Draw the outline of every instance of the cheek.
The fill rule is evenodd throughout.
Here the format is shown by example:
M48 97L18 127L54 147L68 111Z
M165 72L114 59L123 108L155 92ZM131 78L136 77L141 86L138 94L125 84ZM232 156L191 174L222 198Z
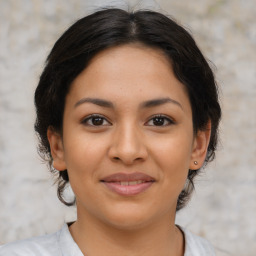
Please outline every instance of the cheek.
M99 135L97 139L95 136L90 136L81 134L78 136L70 136L68 141L66 141L64 145L65 152L64 154L65 160L69 174L71 180L75 179L79 180L80 179L84 181L88 180L88 176L93 179L97 174L97 170L105 155L106 148L106 144L103 138L102 139Z
M152 152L153 159L157 166L160 170L160 176L162 183L163 187L166 191L167 194L173 193L178 195L182 189L186 180L190 164L191 159L193 135L191 131L176 133L175 136L167 136L158 141L151 145L155 149Z
M160 165L164 165L166 167L173 169L174 167L180 169L189 167L192 152L192 148L193 138L192 132L188 131L178 131L178 132L168 135L162 137L158 137L156 141L152 141L150 148L151 148L152 153L155 157L155 161Z

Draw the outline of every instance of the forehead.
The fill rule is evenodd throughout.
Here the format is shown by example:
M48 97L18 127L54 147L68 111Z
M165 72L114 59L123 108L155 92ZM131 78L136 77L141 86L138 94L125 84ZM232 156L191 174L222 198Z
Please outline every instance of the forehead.
M123 45L111 47L102 51L95 56L90 62L88 66L85 70L85 73L96 66L101 73L105 72L111 74L121 72L123 71L132 78L136 73L140 73L141 75L147 72L152 74L159 73L159 68L172 72L172 66L170 61L161 49L150 47L140 43L132 43Z
M153 48L138 44L129 44L120 46L112 47L101 52L92 59L89 64L78 76L72 83L70 93L78 100L82 97L100 97L107 98L111 100L117 100L121 99L126 102L132 100L144 101L150 98L171 96L170 97L182 101L188 101L187 93L183 84L175 77L170 60L166 56L160 49Z

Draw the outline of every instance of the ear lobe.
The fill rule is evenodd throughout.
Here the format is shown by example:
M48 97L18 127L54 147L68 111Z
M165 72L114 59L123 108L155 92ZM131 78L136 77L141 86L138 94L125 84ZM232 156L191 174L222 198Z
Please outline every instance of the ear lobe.
M60 134L57 132L51 127L50 126L47 130L47 137L50 145L52 158L53 158L53 166L55 169L60 171L68 169L66 167L66 165L64 155L64 151L62 138Z
M210 120L207 124L205 129L203 130L198 131L198 132L194 139L192 152L191 159L190 168L191 170L196 169L198 169L202 167L206 156L209 143L211 134L211 122Z

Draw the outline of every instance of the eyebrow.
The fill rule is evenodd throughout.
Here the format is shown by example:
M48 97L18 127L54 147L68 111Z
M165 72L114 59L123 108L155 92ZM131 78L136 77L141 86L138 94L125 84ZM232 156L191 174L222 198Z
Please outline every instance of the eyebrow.
M151 99L153 100L146 101L141 104L141 108L148 108L157 106L162 105L168 103L172 103L178 106L183 110L183 108L181 104L177 101L168 97L167 98Z
M178 106L183 110L183 108L181 104L177 101L168 97L166 98L159 98L150 100L143 102L140 104L140 108L149 108L162 105L168 103L172 103ZM103 99L95 98L83 98L77 102L74 106L74 107L78 107L80 105L84 103L90 103L103 107L110 108L114 108L114 104L111 102Z
M84 103L90 103L103 107L110 108L114 108L114 106L112 102L106 100L95 98L84 98L80 100L73 106L76 107Z

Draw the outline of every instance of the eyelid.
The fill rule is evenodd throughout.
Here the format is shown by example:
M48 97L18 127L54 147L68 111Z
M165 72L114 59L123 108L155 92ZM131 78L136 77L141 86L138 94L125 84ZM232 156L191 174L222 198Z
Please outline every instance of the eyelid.
M151 116L146 123L146 124L154 118L163 118L167 120L168 120L169 123L167 125L157 126L159 127L164 127L175 124L176 123L174 119L167 115L163 114L156 114L152 116ZM155 126L157 125L148 125L151 126Z
M105 126L113 125L112 124L104 115L100 114L93 113L95 114L91 114L85 117L81 120L81 123L85 125L95 127L100 126L98 127ZM168 124L158 126L160 127L163 127L175 124L176 123L174 119L167 115L163 114L156 114L152 116L151 116L145 124L147 125L150 121L155 118L163 118L168 121ZM93 118L101 118L109 124L96 125L86 123L89 122L87 121ZM149 126L156 126L158 125L148 125Z
M101 114L97 114L93 113L95 114L91 114L87 116L81 120L81 123L88 126L97 127L97 125L89 124L87 124L88 120L90 120L92 118L101 118L108 122L108 125L104 124L106 125L102 124L104 125L98 125L99 127L104 126L108 126L113 124L103 115Z

